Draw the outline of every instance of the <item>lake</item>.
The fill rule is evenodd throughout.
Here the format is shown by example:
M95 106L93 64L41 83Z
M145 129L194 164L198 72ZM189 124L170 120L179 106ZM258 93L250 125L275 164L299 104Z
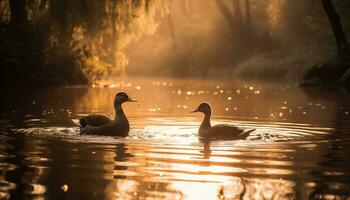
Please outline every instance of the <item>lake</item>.
M301 88L295 85L241 81L169 79L130 77L124 83L104 84L92 87L69 87L36 91L15 91L1 96L0 117L0 199L256 199L350 199L350 94L346 91L338 89ZM114 116L113 99L118 91L125 91L132 97L138 99L138 103L125 103L123 107L131 125L129 137L125 138L79 135L79 128L75 126L72 120L91 113L105 113ZM203 116L198 113L190 113L200 102L209 102L213 109L212 124L223 123L231 124L250 129L256 129L246 140L201 142L197 136L197 130Z

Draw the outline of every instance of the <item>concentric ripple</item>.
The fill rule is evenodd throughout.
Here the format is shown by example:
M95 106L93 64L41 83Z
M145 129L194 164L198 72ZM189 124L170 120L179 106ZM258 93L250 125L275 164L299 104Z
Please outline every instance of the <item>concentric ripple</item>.
M156 80L151 79L138 81L115 88L66 88L26 94L24 100L8 100L9 105L4 106L0 113L0 199L196 199L349 199L350 195L350 114L350 105L347 96L335 91L321 93L304 92L299 87L268 84L193 80ZM113 115L113 99L117 91L125 91L131 96L139 99L140 103L124 105L125 110L131 125L130 136L125 138L85 135L79 135L79 129L71 121L91 113L105 113ZM197 136L197 129L203 117L199 114L189 114L202 101L210 102L213 109L212 124L225 123L248 129L256 129L246 140L201 142Z
M16 140L23 142L22 149L16 153L17 166L0 166L1 171L25 171L25 179L20 181L24 185L20 188L24 196L33 195L45 195L50 190L54 190L62 197L73 197L92 196L104 198L116 198L195 199L201 197L207 199L223 198L232 199L242 198L247 199L256 198L261 199L268 198L288 199L292 198L329 195L338 196L348 187L349 179L337 180L335 189L334 182L330 177L348 177L350 173L349 168L333 169L324 158L329 152L329 142L327 138L334 129L303 124L221 120L217 118L213 123L223 122L247 128L253 128L258 129L250 135L247 140L229 141L215 141L204 143L199 141L196 133L198 125L193 118L167 118L154 120L150 118L138 123L147 125L133 128L128 138L121 138L98 136L85 136L79 135L79 128L50 127L36 128L14 129ZM10 190L20 190L15 187L16 180L11 177L1 184L1 196L7 198ZM6 136L5 142L8 147L2 150L0 158L10 159L11 151L6 149L17 148L14 140L10 137ZM93 189L76 192L77 188L88 187ZM299 184L299 180L309 180L304 184ZM320 190L319 187L326 187L330 190ZM64 173L58 175L57 170ZM318 166L324 161L323 167Z

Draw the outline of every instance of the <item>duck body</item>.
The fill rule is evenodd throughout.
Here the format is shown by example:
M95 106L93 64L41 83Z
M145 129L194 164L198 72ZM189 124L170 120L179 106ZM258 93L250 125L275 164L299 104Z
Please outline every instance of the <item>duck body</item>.
M208 139L229 140L235 140L246 139L249 135L251 132L255 131L255 129L247 130L231 125L224 124L220 124L213 126L212 126L210 121L211 113L211 108L209 104L207 103L203 103L198 106L198 108L191 112L201 112L204 114L204 118L199 128L198 133L199 137L202 139Z
M200 137L206 139L211 139L230 140L241 140L245 139L250 135L248 134L252 132L256 129L249 130L245 130L235 126L231 125L222 124L218 124L207 129L199 129L199 131L198 132Z
M79 119L80 131L81 134L98 135L115 136L124 137L128 136L130 128L129 122L124 112L122 107L122 103L127 102L137 102L129 98L126 93L122 92L116 95L114 101L115 115L114 119L106 115L97 114L93 114Z
M100 126L90 126L90 125L81 128L81 134L94 135L116 136L121 137L127 137L130 130L130 127L129 122L118 122L114 120L111 122L109 122Z
M106 124L111 123L113 122L113 118L109 116L100 114L91 114L91 115L84 117L83 117L79 119L79 123L81 127L92 126L102 126Z

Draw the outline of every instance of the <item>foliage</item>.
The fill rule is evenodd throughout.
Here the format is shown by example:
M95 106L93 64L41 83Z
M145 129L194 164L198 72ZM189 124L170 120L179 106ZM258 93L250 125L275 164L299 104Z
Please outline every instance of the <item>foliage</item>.
M334 38L329 22L329 20L325 14L320 0L312 0L308 1L298 0L271 0L266 4L267 24L263 26L269 27L270 37L276 45L271 49L262 51L252 56L240 64L238 70L239 74L254 74L258 77L263 77L270 71L272 75L275 72L279 72L281 77L291 77L294 79L301 79L306 72L315 65L323 65L332 62L336 62L337 56L337 50ZM342 11L350 8L349 2L344 1L334 1L335 5L340 12L339 13L343 23L344 28L349 31L350 25L348 22L350 18L349 14Z
M156 19L167 13L167 1L133 0L94 0L90 1L82 0L26 0L26 15L28 19L28 24L11 24L10 4L6 1L1 1L0 6L1 38L1 48L0 61L9 70L12 77L16 77L21 70L24 76L33 81L39 74L48 76L49 81L53 76L57 79L66 79L66 75L83 72L92 82L112 74L121 76L125 75L125 69L128 61L123 51L126 45L138 39L142 34L155 32L157 25ZM23 72L32 69L30 75ZM14 68L20 68L20 71L12 70Z

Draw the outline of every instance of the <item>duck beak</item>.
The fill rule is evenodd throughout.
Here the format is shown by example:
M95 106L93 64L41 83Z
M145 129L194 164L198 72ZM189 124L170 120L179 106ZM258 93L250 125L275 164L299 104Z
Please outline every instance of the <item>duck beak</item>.
M128 100L126 101L131 102L139 102L135 99L128 98Z
M199 112L198 108L190 112L191 113Z

